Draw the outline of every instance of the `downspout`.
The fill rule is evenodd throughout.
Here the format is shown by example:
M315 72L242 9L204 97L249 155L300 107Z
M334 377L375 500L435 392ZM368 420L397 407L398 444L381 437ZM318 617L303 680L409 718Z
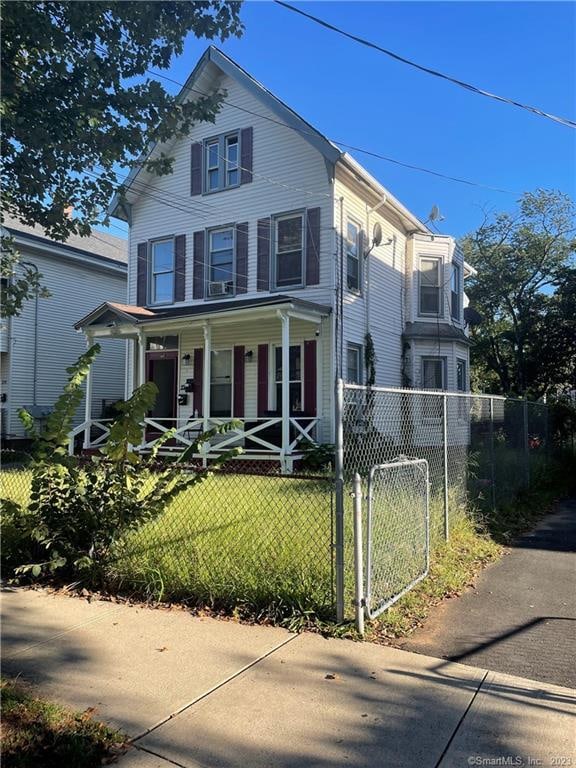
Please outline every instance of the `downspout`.
M36 284L34 307L34 323L33 346L33 405L37 406L37 378L38 362L37 358L38 344L38 304L39 298L38 293L38 287ZM39 270L36 264L26 261L21 261L20 264L25 265L32 268L38 277Z

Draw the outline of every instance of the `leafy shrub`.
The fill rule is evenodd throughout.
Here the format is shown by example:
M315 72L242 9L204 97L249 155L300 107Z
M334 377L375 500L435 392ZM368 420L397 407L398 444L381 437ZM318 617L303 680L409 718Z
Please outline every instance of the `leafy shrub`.
M179 463L198 450L198 444L236 425L218 427L203 435L172 464L157 468L155 464L158 448L174 436L174 430L167 431L145 460L131 449L142 440L142 422L146 414L153 407L158 390L154 383L148 382L139 387L127 401L117 405L118 417L112 424L106 445L86 465L68 454L68 438L74 414L82 399L82 384L100 347L95 344L68 370L69 380L48 419L44 433L35 434L33 418L24 409L20 413L21 419L35 440L30 502L26 511L15 502L8 502L8 519L14 530L14 539L20 539L21 554L36 550L44 554L34 562L20 561L15 573L38 577L58 570L67 576L80 573L93 580L98 578L102 565L120 539L128 532L160 515L171 501L186 489L202 481L210 473L205 469L184 473ZM232 451L220 458L219 464L238 451ZM13 557L19 553L14 547Z

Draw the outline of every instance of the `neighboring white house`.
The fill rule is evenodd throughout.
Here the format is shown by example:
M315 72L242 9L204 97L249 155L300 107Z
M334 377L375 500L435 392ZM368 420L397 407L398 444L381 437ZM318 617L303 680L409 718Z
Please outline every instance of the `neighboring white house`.
M52 295L48 298L34 298L26 302L20 315L12 318L2 318L0 335L1 397L1 428L3 441L18 440L26 436L17 414L20 407L25 407L37 418L40 425L60 394L67 379L66 369L86 350L86 338L75 330L74 323L94 303L105 299L125 301L127 280L127 241L98 232L83 238L73 235L63 244L46 237L40 227L33 227L5 217L2 233L11 235L20 254L20 260L42 275L41 283ZM106 345L94 366L91 415L98 417L105 405L125 396L126 345ZM83 406L75 423L84 420Z
M157 178L137 166L125 183L126 198L113 200L111 212L130 224L127 306L104 303L76 323L90 338L131 339L129 389L146 380L154 380L161 390L140 447L148 447L166 427L175 426L180 449L202 430L235 416L242 425L217 445L242 444L248 457L281 459L287 466L298 454L298 441L303 435L321 442L334 440L334 383L337 375L354 382L363 382L366 334L370 332L376 351L376 385L468 390L468 342L464 318L463 280L469 270L451 237L435 234L365 170L220 51L210 45L180 93L182 101L219 88L228 94L214 123L196 125L189 136L150 150L153 157L162 150L175 157L173 174ZM86 424L86 448L94 441ZM216 449L214 442L203 449L211 456Z

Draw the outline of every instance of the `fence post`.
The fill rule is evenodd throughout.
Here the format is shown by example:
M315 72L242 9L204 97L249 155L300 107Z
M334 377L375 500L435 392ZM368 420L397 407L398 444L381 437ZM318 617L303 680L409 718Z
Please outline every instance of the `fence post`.
M526 396L523 400L523 435L525 468L525 484L528 489L530 484L529 443L528 404Z
M335 435L336 439L335 464L335 552L336 619L338 623L344 622L344 456L343 423L344 391L343 380L339 377L336 381L335 404Z
M355 472L353 490L354 506L354 555L355 577L355 617L356 629L362 637L364 634L364 594L363 571L363 552L362 529L362 492L361 479L359 474Z
M444 487L444 528L445 540L448 541L449 537L449 520L448 497L448 433L447 424L448 420L447 411L447 395L443 394L442 420L443 422L443 465Z
M490 422L489 427L490 449L491 490L492 506L492 510L496 511L496 492L495 469L495 456L494 433L494 402L493 397L489 397L489 410Z

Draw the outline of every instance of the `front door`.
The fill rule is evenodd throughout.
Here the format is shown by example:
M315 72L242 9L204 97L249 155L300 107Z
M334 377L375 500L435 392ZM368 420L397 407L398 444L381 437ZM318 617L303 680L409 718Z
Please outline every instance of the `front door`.
M161 424L167 428L175 427L175 420L177 416L177 383L178 351L173 351L147 352L147 380L155 383L158 388L158 392L155 404L149 414L151 418L159 420Z

